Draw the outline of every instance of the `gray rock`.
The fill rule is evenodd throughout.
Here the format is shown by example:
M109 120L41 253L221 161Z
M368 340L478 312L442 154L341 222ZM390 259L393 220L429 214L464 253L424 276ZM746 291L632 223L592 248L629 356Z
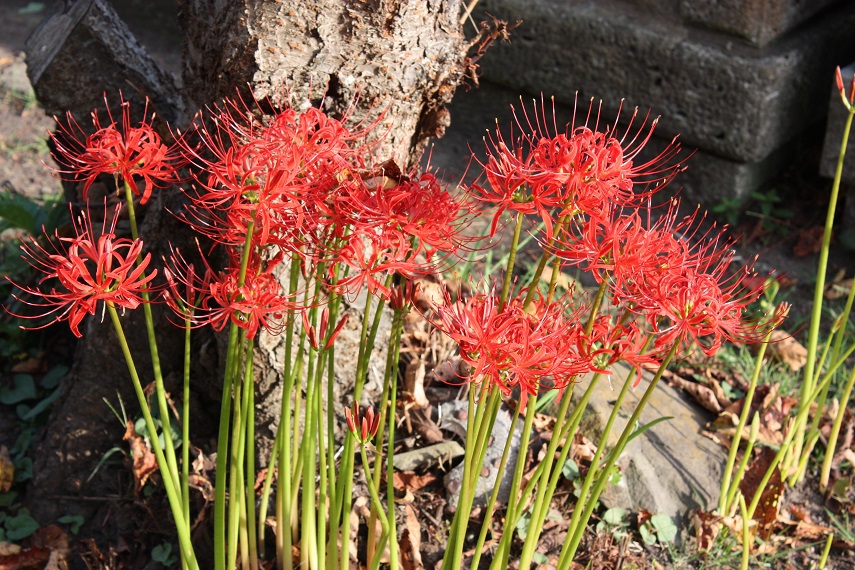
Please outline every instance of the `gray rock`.
M503 405L499 410L487 448L476 487L473 505L484 505L491 495L497 483L498 469L507 439L510 435L511 415ZM462 400L455 400L441 404L442 418L441 428L465 437L466 429L466 414L469 402ZM509 496L513 480L513 467L516 463L519 452L522 423L520 419L512 435L512 440L506 467L500 485L497 497L500 502L506 502ZM447 493L448 505L456 510L463 476L464 466L462 462L444 476L444 483Z
M722 474L726 458L724 449L699 433L704 425L711 420L710 414L686 399L681 392L660 381L639 422L643 425L662 417L673 417L673 419L660 423L629 443L618 462L623 476L620 484L608 488L601 499L607 507L620 506L631 510L646 509L655 514L660 513L669 515L678 525L685 525L689 511L699 509L712 509L718 500ZM608 380L602 379L589 404L590 416L586 419L587 435L593 440L598 439L613 407L613 402L627 373L627 368L616 366L611 381L614 390L610 390ZM630 391L609 437L609 444L615 443L652 377L647 376L637 389Z

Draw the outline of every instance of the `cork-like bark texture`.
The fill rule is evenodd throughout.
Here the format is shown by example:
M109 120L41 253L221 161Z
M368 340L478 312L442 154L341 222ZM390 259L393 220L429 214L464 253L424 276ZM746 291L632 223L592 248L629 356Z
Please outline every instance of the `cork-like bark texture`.
M185 55L185 84L201 105L235 94L235 89L249 85L257 98L269 97L277 106L321 105L326 111L341 115L351 103L356 102L356 118L372 120L383 115L378 132L386 133L377 154L385 159L393 157L401 166L414 164L427 137L441 136L450 119L445 109L463 75L466 46L459 20L461 11L459 0L305 0L297 2L278 2L267 0L180 0L180 16L188 38Z

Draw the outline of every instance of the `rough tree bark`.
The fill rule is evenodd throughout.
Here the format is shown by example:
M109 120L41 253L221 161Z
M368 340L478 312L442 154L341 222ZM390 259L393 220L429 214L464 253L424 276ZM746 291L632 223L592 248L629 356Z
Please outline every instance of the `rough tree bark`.
M377 151L383 160L393 156L400 165L414 166L427 139L441 136L450 119L445 107L464 75L467 47L459 22L460 0L304 0L296 3L271 0L178 0L180 21L186 32L183 101L165 99L157 106L165 108L192 109L235 94L235 88L250 90L257 98L268 97L278 106L319 105L332 114L341 113L355 102L354 120L382 118L380 130L386 133ZM77 352L74 368L65 383L63 399L56 405L37 451L32 511L45 524L64 514L81 514L96 525L112 520L110 535L116 538L131 517L122 518L111 505L74 499L116 485L116 475L103 470L91 484L85 481L107 449L120 444L118 426L101 399L114 399L118 388L132 411L136 405L112 331L92 318ZM103 67L88 65L41 90L35 81L36 94L49 107L94 108L99 104L90 97L114 86L99 70ZM275 415L279 364L277 343L268 339L256 356L260 393L259 407ZM198 406L192 422L204 422L205 410L216 409L216 354L198 359L196 372ZM157 205L147 214L143 231L149 248L162 251L168 240L180 239L182 229ZM124 83L122 54L99 46L84 56L103 58L110 77ZM180 354L165 353L164 369L178 369ZM83 3L109 10L103 0L78 0L71 8ZM90 30L73 30L56 39L60 43ZM202 336L196 343L215 351L216 343ZM137 346L143 370L147 350ZM62 45L52 47L59 58ZM59 67L77 66L74 60Z

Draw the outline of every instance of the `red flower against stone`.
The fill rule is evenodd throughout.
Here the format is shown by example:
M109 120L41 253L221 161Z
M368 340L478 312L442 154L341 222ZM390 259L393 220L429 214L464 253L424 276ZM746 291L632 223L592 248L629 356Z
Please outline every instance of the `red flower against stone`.
M167 145L152 125L155 119L154 113L149 118L147 106L143 111L143 119L136 125L132 125L130 105L127 101L121 100L122 113L121 124L117 123L107 107L108 122L103 127L97 110L92 112L92 125L95 132L89 135L68 112L65 124L57 119L58 130L50 135L56 146L55 158L62 167L59 173L72 182L84 182L83 196L85 200L90 187L101 174L109 174L117 177L129 184L134 193L141 196L140 202L144 204L148 201L155 187L163 187L178 183L180 179L178 172L187 162L177 144ZM134 177L142 178L143 183L142 193L137 186Z
M51 322L33 328L43 328L55 322L67 320L71 330L78 338L82 336L79 327L86 314L96 314L99 301L121 309L136 309L142 302L141 294L149 288L149 284L156 274L156 269L146 276L151 254L142 255L143 241L116 237L115 228L121 208L117 206L109 226L105 217L104 223L97 237L88 214L82 214L74 221L74 237L47 237L54 251L49 250L35 239L22 245L24 257L32 267L43 274L39 288L15 285L30 297L42 298L39 302L16 296L18 300L31 306L48 309L46 313L37 316L15 315L24 318L39 318L54 315Z
M635 160L652 135L656 121L647 126L646 120L633 132L637 111L633 115L622 135L616 125L599 132L599 107L592 129L587 126L594 108L592 103L585 126L576 127L572 121L562 133L547 124L545 108L535 109L531 116L522 108L524 121L517 119L516 123L522 134L508 144L500 133L490 137L487 146L487 157L482 165L487 182L486 186L474 185L472 189L476 199L496 207L491 227L491 234L495 232L499 217L506 210L527 214L537 214L545 225L547 240L551 239L554 220L561 216L583 213L595 218L606 216L615 208L634 207L651 192L639 189L653 184L660 190L682 167L682 160L675 160L681 149L675 139L656 157L642 164L634 164Z

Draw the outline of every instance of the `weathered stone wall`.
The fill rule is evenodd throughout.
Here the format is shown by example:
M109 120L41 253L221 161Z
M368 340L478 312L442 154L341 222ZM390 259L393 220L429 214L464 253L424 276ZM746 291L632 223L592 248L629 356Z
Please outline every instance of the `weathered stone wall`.
M500 45L483 62L484 77L517 90L555 96L560 102L571 103L577 91L581 100L602 99L606 110L613 111L622 98L631 107L649 108L662 116L657 133L667 138L679 133L686 146L699 148L681 182L690 196L708 203L724 197L744 197L770 177L790 156L790 147L807 128L824 117L827 107L827 85L835 65L855 58L855 43L851 31L855 23L855 3L829 0L585 0L481 0L477 9L507 21L523 20L508 43Z

